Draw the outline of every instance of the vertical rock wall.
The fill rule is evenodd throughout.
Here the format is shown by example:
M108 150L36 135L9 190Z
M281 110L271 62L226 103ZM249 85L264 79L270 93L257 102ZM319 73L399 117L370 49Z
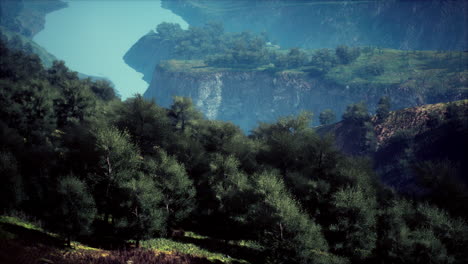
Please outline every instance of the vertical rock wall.
M302 73L276 73L256 71L230 71L208 72L176 72L157 69L154 74L152 83L144 95L147 98L154 98L158 104L168 107L172 102L172 97L176 95L190 97L198 108L210 119L217 119L231 121L247 131L255 127L259 121L270 122L281 116L293 115L305 110L312 111L317 116L319 112L329 108L334 110L340 117L347 105L361 101L366 101L373 110L381 96L388 95L392 97L392 105L396 108L401 108L423 104L424 95L416 92L403 89L397 86L380 89L371 88L365 89L358 89L347 86L340 86L320 79L312 78Z

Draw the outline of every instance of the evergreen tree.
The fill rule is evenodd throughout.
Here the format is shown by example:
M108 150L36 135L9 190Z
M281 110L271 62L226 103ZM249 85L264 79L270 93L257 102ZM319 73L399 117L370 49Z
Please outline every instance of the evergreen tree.
M321 125L325 125L330 124L334 122L336 118L335 114L332 109L327 109L323 111L322 111L319 116L319 120Z
M121 185L125 199L122 200L120 207L120 214L115 221L118 234L124 237L136 240L136 246L139 247L141 239L147 239L166 234L166 225L167 217L164 208L161 206L163 202L163 195L159 189L155 187L155 183L152 178L141 173L138 178L133 178Z
M355 104L349 105L343 115L343 122L345 126L348 131L349 136L355 139L353 142L350 142L347 152L355 155L365 155L371 153L375 150L377 144L373 125L371 121L371 117L368 112L367 105L363 102Z
M250 209L250 213L256 224L255 229L259 236L259 240L266 247L267 263L326 263L333 258L327 252L328 248L326 240L323 237L321 227L309 218L301 209L299 205L291 196L288 192L282 180L276 175L270 172L265 172L252 176L255 182L254 191L258 198L257 203L251 204Z
M99 128L95 134L96 138L96 145L99 156L99 167L96 172L95 184L96 188L94 192L96 196L96 200L101 213L104 213L104 219L107 224L110 216L117 217L116 213L120 212L120 206L125 200L125 191L121 189L123 185L136 178L141 161L138 150L130 141L129 133L122 132L115 128L106 126Z
M185 128L192 126L197 120L202 118L202 114L197 110L195 108L190 98L184 97L175 96L173 99L174 101L170 108L169 112L169 116L171 119L174 127L179 130L183 132L187 129Z
M59 204L55 221L52 224L54 229L58 228L60 233L66 236L67 245L70 247L70 243L72 238L89 232L96 213L95 203L85 184L81 181L73 176L67 176L59 180L57 192Z
M59 90L61 94L54 102L55 112L56 112L58 125L59 127L63 127L71 122L83 122L87 118L94 112L95 98L91 92L89 88L84 82L77 80L65 80L60 85Z
M149 174L154 181L162 196L161 201L168 219L168 223L170 227L176 227L189 217L191 213L196 206L195 195L195 189L192 181L188 176L183 165L178 162L174 157L170 156L163 150L158 150L154 164L148 164L150 168Z
M147 101L140 95L136 95L135 97L127 99L126 101L120 104L116 104L113 112L114 123L122 130L126 130L131 134L134 141L139 147L144 155L150 155L156 153L155 147L159 146L166 147L171 140L171 127L169 118L167 116L167 111L164 109L159 107L152 101Z
M17 208L19 202L25 198L23 193L22 178L19 172L18 167L18 163L16 159L11 152L0 151L0 180L2 183L0 187L0 192L1 196L0 201L0 210L5 211L5 210Z
M358 186L358 187L341 189L333 195L334 216L335 215L337 222L330 226L331 238L333 242L333 248L338 254L348 256L353 260L357 262L362 262L371 257L376 246L376 222L377 206L375 196L369 196Z
M377 106L376 115L378 120L381 121L385 120L389 115L390 107L390 97L386 96L382 97L381 97L379 101Z

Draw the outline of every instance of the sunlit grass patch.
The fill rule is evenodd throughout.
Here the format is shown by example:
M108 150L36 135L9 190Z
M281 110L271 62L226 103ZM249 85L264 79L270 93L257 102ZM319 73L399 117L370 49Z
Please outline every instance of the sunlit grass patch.
M17 225L30 230L34 230L38 231L45 232L42 228L30 222L25 221L16 217L8 216L0 216L0 223L7 224Z
M145 248L152 249L163 252L167 254L176 252L180 254L186 254L199 257L205 258L212 261L220 261L224 263L230 263L234 262L239 263L250 263L244 260L236 259L224 254L211 252L191 243L185 243L171 240L163 238L156 238L158 239L153 239L142 242L142 247ZM189 236L196 239L203 239L205 238L194 233L190 233Z

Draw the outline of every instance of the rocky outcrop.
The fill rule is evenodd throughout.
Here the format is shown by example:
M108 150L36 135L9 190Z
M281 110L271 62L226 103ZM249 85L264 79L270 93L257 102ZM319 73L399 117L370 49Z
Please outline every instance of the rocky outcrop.
M174 43L170 41L160 39L154 32L150 32L144 36L137 41L126 53L123 58L128 65L144 75L143 78L147 83L150 83L155 68L157 64L161 61L177 57L172 53Z
M281 116L296 114L303 110L307 110L317 114L322 111L329 108L334 110L340 117L347 105L364 100L369 104L370 110L374 108L381 96L386 95L392 97L392 104L394 108L401 108L423 104L426 92L405 89L397 85L385 89L363 88L358 89L348 86L343 86L318 78L314 78L304 73L290 72L248 71L233 71L226 70L208 71L198 70L182 71L166 70L162 67L158 67L154 73L153 80L144 95L147 98L154 98L159 105L167 106L171 104L173 95L191 97L195 105L210 119L217 119L231 121L247 131L256 126L258 121L272 121ZM458 98L447 98L449 102Z
M17 1L0 1L0 25L13 32L18 33L26 37L31 38L45 27L45 17L48 13L67 7L68 4L59 0L43 0L39 1L25 0L19 0Z
M370 123L376 139L376 148L366 154L372 159L374 167L384 183L394 187L399 190L415 194L421 190L415 175L415 166L424 162L430 161L436 163L445 162L454 167L453 172L459 171L458 178L468 184L468 165L465 161L468 154L468 100L455 101L457 102L432 104L408 108L390 112L388 117L383 120L379 120L374 116ZM342 121L334 124L317 127L318 135L332 134L335 140L335 147L347 154L356 155L355 142L366 140L366 138L360 138L353 134L349 124Z
M235 32L246 31L267 32L273 41L277 41L282 47L327 48L333 48L343 44L355 46L375 46L399 49L434 50L466 50L468 46L468 1L445 1L435 0L421 1L403 0L375 1L333 1L311 0L290 1L276 0L251 0L247 1L231 0L216 1L210 0L162 0L162 6L172 11L181 17L191 25L198 26L202 25L209 21L219 21L224 23L226 30Z

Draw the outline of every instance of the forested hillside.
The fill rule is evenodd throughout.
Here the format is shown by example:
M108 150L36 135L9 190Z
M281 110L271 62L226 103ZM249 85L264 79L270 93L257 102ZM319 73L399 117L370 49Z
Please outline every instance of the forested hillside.
M188 98L176 97L168 108L163 108L139 95L120 102L109 84L102 81L81 80L61 62L54 62L51 68L44 68L37 57L8 49L3 42L0 47L0 172L2 178L0 206L4 214L21 214L42 221L44 230L58 235L50 236L59 244L77 247L76 241L89 245L117 250L90 255L71 254L55 251L42 257L65 263L72 256L76 262L101 263L123 263L131 258L137 264L145 254L156 254L153 247L161 241L205 241L204 237L211 237L216 243L199 245L226 253L225 263L462 263L467 262L468 232L465 214L435 200L404 197L382 184L369 159L359 156L347 156L336 148L332 137L320 137L310 125L313 114L306 112L296 116L283 117L272 123L261 123L248 136L232 123L205 119ZM6 252L18 242L9 235L12 231L8 218L2 218L0 261L9 262L13 257ZM355 120L356 105L350 107L343 119ZM422 177L431 177L433 170L422 170ZM136 251L119 251L126 247L142 247ZM26 254L32 247L24 247L18 254Z

